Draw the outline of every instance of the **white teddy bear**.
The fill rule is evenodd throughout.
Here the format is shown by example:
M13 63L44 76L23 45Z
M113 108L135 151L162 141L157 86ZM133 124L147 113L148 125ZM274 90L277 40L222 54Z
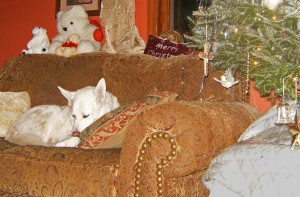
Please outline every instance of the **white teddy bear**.
M34 27L32 31L33 37L27 44L27 46L28 50L22 50L22 54L43 54L48 53L48 49L50 45L50 44L46 29L45 29L41 27Z
M58 33L52 40L52 42L49 48L49 53L55 54L56 48L60 47L66 42L68 42L69 37L75 34L79 36L80 40L77 46L77 53L83 53L99 51L101 49L101 45L102 35L101 30L97 26L90 24L89 20L88 15L85 10L82 6L74 6L70 9L65 11L59 11L57 14L57 29ZM101 38L101 40L99 38L99 33Z

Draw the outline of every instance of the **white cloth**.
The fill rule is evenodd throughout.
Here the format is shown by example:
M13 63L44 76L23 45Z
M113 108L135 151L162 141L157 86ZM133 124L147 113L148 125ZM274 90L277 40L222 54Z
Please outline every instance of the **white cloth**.
M249 127L236 144L228 148L213 160L202 180L205 185L210 191L210 197L234 197L238 196L247 197L292 197L300 196L299 190L300 166L300 149L298 146L291 150L292 136L286 126L275 126L276 116L276 109L274 108L261 118Z

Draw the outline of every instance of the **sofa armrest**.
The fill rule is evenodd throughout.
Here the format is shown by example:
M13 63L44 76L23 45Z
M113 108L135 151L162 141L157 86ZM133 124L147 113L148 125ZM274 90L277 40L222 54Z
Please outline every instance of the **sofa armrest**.
M249 104L238 102L192 102L179 101L175 102L170 102L155 106L146 110L138 115L127 128L126 135L122 149L117 187L117 192L119 196L170 196L167 187L166 180L187 176L195 172L207 169L211 160L223 149L231 144L235 143L244 130L255 120L261 116L258 110ZM183 196L181 191L180 196Z

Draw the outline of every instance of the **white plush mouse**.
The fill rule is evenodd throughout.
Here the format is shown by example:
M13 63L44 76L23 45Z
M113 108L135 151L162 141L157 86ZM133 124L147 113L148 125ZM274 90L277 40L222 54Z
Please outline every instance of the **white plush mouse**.
M34 27L32 31L33 37L27 44L27 46L28 50L22 50L22 54L43 54L48 53L48 51L50 44L46 29L45 29L41 27Z

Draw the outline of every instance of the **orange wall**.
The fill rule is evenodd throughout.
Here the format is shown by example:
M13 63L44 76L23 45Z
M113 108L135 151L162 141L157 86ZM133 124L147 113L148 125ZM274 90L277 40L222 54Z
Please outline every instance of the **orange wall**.
M37 0L11 0L9 1L0 1L0 19L1 17L0 24L1 27L0 32L0 44L1 48L0 65L2 65L4 61L21 53L22 50L27 48L26 46L28 41L33 37L31 31L34 26L40 26L46 29L48 34L49 38L53 37L56 33L55 20L55 0L45 0L41 1Z
M47 29L48 36L50 39L57 34L55 16L55 0L11 0L7 1L1 0L0 3L0 24L0 68L5 61L21 53L22 49L26 49L27 42L33 37L31 31L34 26L40 26ZM136 0L136 23L141 35L144 40L147 40L147 4L148 0ZM258 92L254 89L252 84L251 86L250 101L254 106L258 107L260 111L264 112L272 106L265 98L261 98ZM99 20L96 16L91 18Z
M28 41L33 37L31 31L34 26L40 26L47 29L48 36L50 39L57 34L56 28L55 13L56 0L11 0L7 1L1 0L0 3L0 18L3 20L0 20L0 36L0 66L2 66L5 61L21 53L22 50L27 48L26 46ZM136 0L136 23L140 31L141 36L145 39L147 36L147 0ZM95 16L90 18L99 20L99 17Z
M259 92L254 86L254 84L251 80L250 87L250 101L251 105L252 105L258 108L263 113L269 110L275 104L273 104L269 101L268 101L267 97L261 97Z

